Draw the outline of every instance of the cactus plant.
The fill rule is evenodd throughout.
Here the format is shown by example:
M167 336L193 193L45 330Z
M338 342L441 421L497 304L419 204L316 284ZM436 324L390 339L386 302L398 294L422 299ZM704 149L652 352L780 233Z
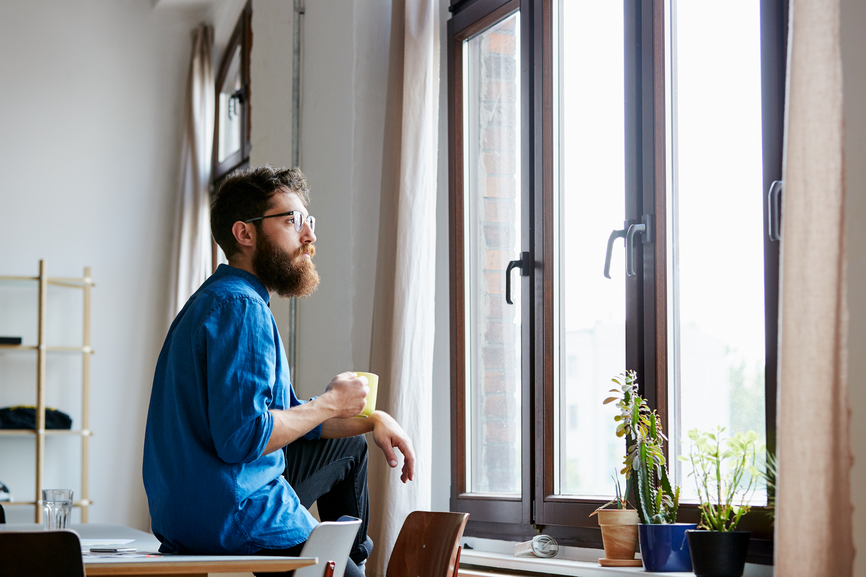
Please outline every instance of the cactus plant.
M662 431L657 413L649 408L645 400L640 395L635 371L628 371L612 379L619 387L610 390L615 395L605 399L604 404L614 402L621 412L614 417L617 424L617 436L626 438L626 454L622 471L628 482L634 475L634 480L631 484L635 489L635 501L641 523L648 524L658 524L675 523L679 502L679 487L673 487L669 481L665 458L662 447L665 437Z

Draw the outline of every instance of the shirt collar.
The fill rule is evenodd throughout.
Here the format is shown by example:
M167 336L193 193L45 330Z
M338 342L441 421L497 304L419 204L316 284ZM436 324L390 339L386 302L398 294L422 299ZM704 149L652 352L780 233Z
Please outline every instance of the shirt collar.
M256 291L263 299L268 305L269 303L270 294L258 277L253 274L241 269L225 264L220 264L213 276L234 276L239 277L249 282Z

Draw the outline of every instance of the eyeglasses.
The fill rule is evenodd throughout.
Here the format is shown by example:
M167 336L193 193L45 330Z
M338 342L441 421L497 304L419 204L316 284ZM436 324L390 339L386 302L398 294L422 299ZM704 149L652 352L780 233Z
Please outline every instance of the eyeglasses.
M287 216L293 218L294 227L296 231L300 233L302 230L305 222L309 225L311 232L314 232L316 219L313 215L304 215L301 211L293 210L287 212L276 214L262 216L249 219L243 222L249 223L267 218L282 217Z

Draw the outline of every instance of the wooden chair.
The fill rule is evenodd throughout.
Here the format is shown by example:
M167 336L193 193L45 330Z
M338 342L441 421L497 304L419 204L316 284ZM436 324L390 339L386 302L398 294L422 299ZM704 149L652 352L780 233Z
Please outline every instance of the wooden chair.
M465 513L431 512L416 511L409 514L402 527L394 547L387 569L386 577L456 577L460 558L460 541L469 515Z
M63 530L57 531L15 532L0 531L0 577L85 577L83 565L79 536L74 531Z
M322 522L314 528L302 549L300 557L317 557L319 561L316 565L296 569L293 577L343 577L351 549L359 530L361 520L353 517L343 516L335 522Z

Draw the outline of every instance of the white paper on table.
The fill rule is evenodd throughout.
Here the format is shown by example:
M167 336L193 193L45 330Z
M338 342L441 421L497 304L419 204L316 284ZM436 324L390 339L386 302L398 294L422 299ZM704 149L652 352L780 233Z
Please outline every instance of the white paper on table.
M82 551L82 556L91 560L122 557L123 558L145 558L162 557L163 554L143 552L128 552L106 553L93 553Z
M120 545L125 545L135 540L133 539L80 539L82 552L89 552L90 547L108 547Z

